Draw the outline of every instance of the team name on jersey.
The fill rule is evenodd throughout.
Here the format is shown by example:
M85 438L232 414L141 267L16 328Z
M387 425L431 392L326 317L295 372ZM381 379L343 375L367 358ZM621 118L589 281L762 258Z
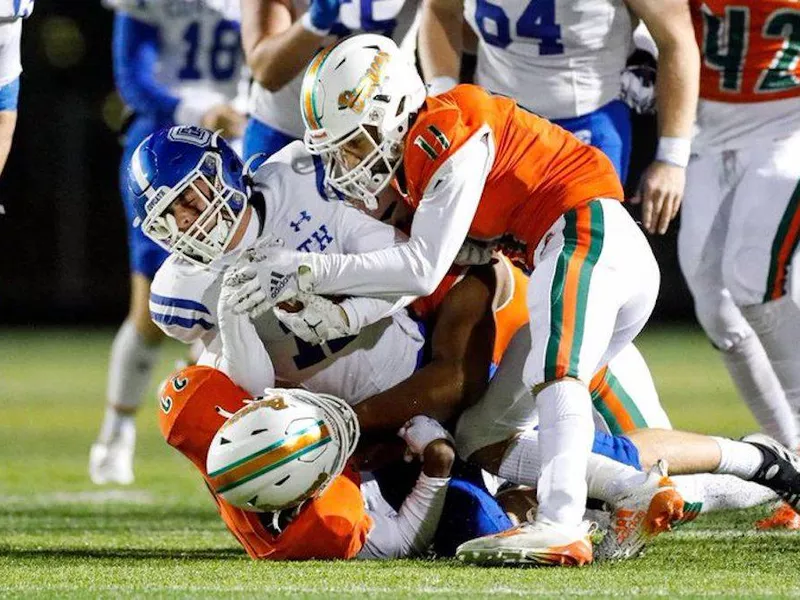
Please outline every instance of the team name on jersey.
M334 237L330 233L328 225L324 223L318 225L311 222L314 220L312 214L307 210L301 210L299 214L288 223L294 233L299 233L303 230L309 230L313 228L310 234L306 239L296 246L296 250L303 252L324 252L327 247L334 241Z

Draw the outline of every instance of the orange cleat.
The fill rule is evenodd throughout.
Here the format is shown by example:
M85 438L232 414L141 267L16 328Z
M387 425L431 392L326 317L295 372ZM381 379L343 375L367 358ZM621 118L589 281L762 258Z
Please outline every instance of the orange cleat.
M789 505L785 503L781 503L773 513L773 514L766 518L756 522L756 528L760 530L780 529L795 530L800 530L800 515Z

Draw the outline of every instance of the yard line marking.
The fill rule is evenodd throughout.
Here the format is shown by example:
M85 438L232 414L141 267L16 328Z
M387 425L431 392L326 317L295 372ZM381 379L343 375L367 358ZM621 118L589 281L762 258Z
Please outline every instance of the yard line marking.
M126 490L110 489L108 490L43 493L28 495L0 495L0 505L34 504L38 505L79 504L84 504L96 505L116 503L151 505L157 503L153 493L143 490Z

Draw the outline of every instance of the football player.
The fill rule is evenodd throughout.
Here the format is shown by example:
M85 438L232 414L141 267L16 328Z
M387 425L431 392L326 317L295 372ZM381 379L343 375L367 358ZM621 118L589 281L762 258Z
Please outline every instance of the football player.
M703 59L696 133L687 176L687 190L678 242L679 263L693 296L697 318L721 356L737 388L766 432L795 448L800 442L797 420L800 413L800 357L796 351L797 336L800 331L800 311L792 275L800 228L799 192L800 166L796 157L800 151L800 72L796 58L800 27L800 6L794 1L732 2L721 0L702 2L691 0L690 6Z
M230 139L241 137L246 118L231 105L236 96L242 66L238 0L200 0L189 2L158 0L106 0L115 11L113 45L114 75L118 91L133 114L126 136L120 171L120 182L126 182L125 174L133 150L147 135L160 128L174 123L202 125L221 132ZM163 336L149 319L148 302L151 280L168 254L142 234L134 224L135 216L125 183L120 191L126 208L131 276L131 292L129 314L116 335L111 349L105 418L90 454L89 473L93 482L129 484L133 481L133 457L135 441L135 415L149 381Z
M433 420L420 417L401 432L410 453L423 459L422 471L413 489L397 512L382 497L374 479L364 480L351 460L340 473L313 472L320 457L313 461L277 461L300 451L298 438L290 436L268 452L260 445L258 464L247 463L224 475L206 471L207 458L214 436L229 416L243 408L252 396L219 370L200 365L184 369L167 380L161 392L160 427L166 441L187 457L202 473L226 525L252 558L272 560L307 559L396 558L423 553L432 541L444 505L454 454L448 433ZM258 512L237 508L225 499L240 482L224 480L232 474L243 479L250 478L267 469L271 477L290 482L311 476L333 477L323 492L297 506ZM291 411L296 419L316 418L317 410L302 400L313 393L287 389L274 391L264 401ZM271 487L263 484L251 499L262 506L272 503ZM327 447L326 452L336 451L346 461L357 439L348 440L349 449ZM343 418L355 421L355 416L344 402L334 399Z
M319 167L296 143L259 167L249 185L242 177L242 165L225 143L209 131L180 127L158 133L145 141L133 157L131 175L141 191L142 227L176 254L160 271L154 284L153 317L173 335L187 341L202 335L209 350L203 360L225 372L253 396L273 381L273 361L279 378L318 387L318 391L347 391L354 394L355 411L365 429L392 432L409 417L421 411L445 419L458 413L458 399L477 384L465 377L466 370L476 371L485 382L492 344L486 344L486 332L469 324L495 314L500 348L525 322L525 280L518 271L513 278L505 260L493 266L502 294L493 293L487 275L454 274L419 311L436 312L431 362L420 370L417 346L403 343L402 334L390 333L391 358L380 341L365 348L359 334L349 347L359 364L350 363L348 351L335 355L329 346L311 345L277 325L293 344L276 344L269 337L271 312L258 318L253 326L246 318L228 313L220 293L221 268L233 262L232 251L267 232L256 233L266 215L270 215L269 227L292 245L307 246L309 242L298 223L309 221L314 214L331 223L323 231L337 249L371 239L392 243L398 234L391 228L343 205L324 201L324 190L319 189ZM641 415L663 415L663 419L649 424L669 426L645 369L637 375L642 382L630 387L638 398L635 406L626 392L633 372L616 367L629 352L623 351L592 385L602 418L628 430ZM609 503L628 495L624 481L641 488L636 504L646 509L651 496L667 486L623 465L610 465L598 456L591 471L597 471L592 490ZM336 315L342 305L306 297L310 305L296 314L305 314L305 329L334 338L334 319L311 319L307 313L309 307ZM394 371L413 373L409 378L367 399L358 396L362 372L371 378L381 374L392 376ZM598 436L595 445L599 455L610 455L638 466L637 450L629 441ZM305 348L307 357L330 352L332 360L304 373L294 348ZM495 378L516 398L527 392L512 367ZM686 457L673 452L678 472L692 472L700 460L685 465ZM163 271L165 282L181 295L171 297L158 294ZM715 468L723 462L713 441L709 459ZM460 361L460 357L485 356L485 365ZM298 198L305 198L300 219L294 217ZM643 391L652 396L649 409L639 399ZM227 288L237 285L235 269L227 278ZM682 443L662 433L655 441ZM468 322L467 328L452 326L452 320ZM528 435L526 444L538 444L537 437ZM626 388L620 387L611 373L616 373ZM660 447L649 450L650 463ZM385 369L372 370L378 359ZM242 202L249 192L250 208ZM290 213L282 208L291 200ZM324 377L326 370L339 376ZM265 342L272 356L265 354ZM294 370L286 364L293 359Z
M17 107L20 82L21 66L20 49L22 26L22 20L30 16L34 7L34 0L1 0L0 5L0 174L2 174L11 146L17 118ZM4 211L0 205L0 215Z
M244 154L245 160L258 153L272 154L290 142L302 138L304 127L297 105L304 69L317 50L338 38L356 31L375 32L392 37L399 43L406 37L413 41L414 33L410 31L418 5L417 0L366 0L359 2L336 0L242 0L243 41L246 57L254 79L251 89L249 111L250 115L244 139Z
M586 497L585 468L592 445L593 424L588 383L599 366L608 362L640 332L652 309L659 284L659 271L645 237L621 205L623 192L613 165L603 153L581 142L561 128L523 110L508 98L492 96L478 86L462 85L442 95L426 98L425 87L416 71L390 39L368 33L350 37L319 52L306 71L301 99L308 150L324 157L328 168L327 182L346 196L374 206L377 194L393 182L416 209L408 242L363 255L301 254L273 247L242 262L240 291L233 299L239 309L256 315L304 290L321 294L428 295L438 286L467 237L498 248L532 272L528 294L532 348L525 367L525 384L533 390L539 412L543 471L537 485L540 508L536 520L521 533L547 557L557 556L573 565L592 561L588 530L582 519Z
M586 142L604 150L625 182L630 154L631 123L629 109L620 99L621 75L632 50L632 32L638 18L646 24L658 47L658 85L659 143L655 161L644 174L641 184L641 197L644 203L643 220L647 230L664 232L670 220L676 215L683 192L697 92L699 61L687 7L683 0L602 0L578 2L570 0L537 0L497 3L490 0L427 0L423 5L420 34L420 58L426 78L432 85L432 93L443 92L457 83L462 50L462 24L466 21L478 39L475 82L491 92L515 98L519 105L564 127Z

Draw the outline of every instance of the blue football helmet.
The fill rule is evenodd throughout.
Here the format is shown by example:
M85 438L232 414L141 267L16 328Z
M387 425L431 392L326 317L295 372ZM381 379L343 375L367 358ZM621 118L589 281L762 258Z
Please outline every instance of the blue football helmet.
M243 164L237 154L219 134L197 126L178 126L163 129L147 137L134 151L128 170L128 184L133 200L136 216L133 225L141 227L143 233L170 252L178 254L196 264L206 266L224 253L244 216L249 194L248 180L243 174ZM192 223L181 231L172 210L173 202L190 187L207 204Z

